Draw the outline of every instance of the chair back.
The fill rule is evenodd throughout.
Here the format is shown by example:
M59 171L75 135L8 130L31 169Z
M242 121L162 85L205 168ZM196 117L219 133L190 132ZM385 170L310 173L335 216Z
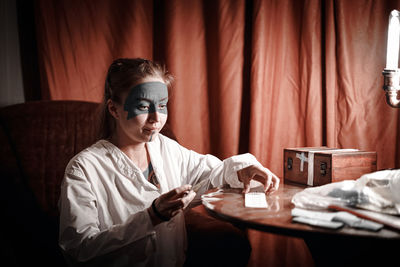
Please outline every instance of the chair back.
M73 156L96 141L98 136L98 128L101 111L99 103L79 101L39 101L13 105L0 109L0 170L3 176L22 186L33 193L35 199L45 214L54 217L58 217L58 203L60 188L66 165ZM177 140L167 124L161 133Z
M29 102L5 107L0 110L0 169L4 177L15 180L13 182L33 193L34 198L45 213L51 216L58 216L57 204L60 192L60 186L67 163L74 155L95 141L97 133L97 111L99 104L95 103L76 101L41 101L37 102Z

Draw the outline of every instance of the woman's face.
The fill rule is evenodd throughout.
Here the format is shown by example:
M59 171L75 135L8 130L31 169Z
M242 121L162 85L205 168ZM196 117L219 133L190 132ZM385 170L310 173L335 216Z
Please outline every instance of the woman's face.
M122 104L115 105L117 116L113 114L116 121L116 137L120 140L116 140L119 142L134 144L153 141L166 122L167 118L167 113L168 91L166 86L162 79L155 77L142 80L137 84L128 92L122 95Z

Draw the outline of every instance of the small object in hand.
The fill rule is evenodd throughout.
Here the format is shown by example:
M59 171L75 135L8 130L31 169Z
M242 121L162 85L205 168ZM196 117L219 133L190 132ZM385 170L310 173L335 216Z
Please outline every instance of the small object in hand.
M266 197L265 193L257 192L251 192L245 194L245 207L256 208L268 208L268 205L266 201Z
M200 182L196 184L192 187L192 190L197 193L200 189L201 188L207 183L210 181L207 179L205 179Z

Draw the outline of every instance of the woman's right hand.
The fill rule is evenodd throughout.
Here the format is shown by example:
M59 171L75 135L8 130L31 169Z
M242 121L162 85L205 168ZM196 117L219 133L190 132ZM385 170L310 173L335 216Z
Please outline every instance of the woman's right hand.
M178 214L180 210L186 208L196 195L196 193L190 189L193 187L190 185L183 185L168 192L162 195L155 200L153 205L147 209L149 213L154 226L155 225L171 218ZM159 213L159 215L156 214Z

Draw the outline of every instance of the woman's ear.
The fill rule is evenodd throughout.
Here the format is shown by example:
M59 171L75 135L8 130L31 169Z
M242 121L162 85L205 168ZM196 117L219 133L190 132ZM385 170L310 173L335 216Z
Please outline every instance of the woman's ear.
M119 119L119 115L118 110L114 102L110 99L108 99L107 102L107 107L109 112L115 119Z

